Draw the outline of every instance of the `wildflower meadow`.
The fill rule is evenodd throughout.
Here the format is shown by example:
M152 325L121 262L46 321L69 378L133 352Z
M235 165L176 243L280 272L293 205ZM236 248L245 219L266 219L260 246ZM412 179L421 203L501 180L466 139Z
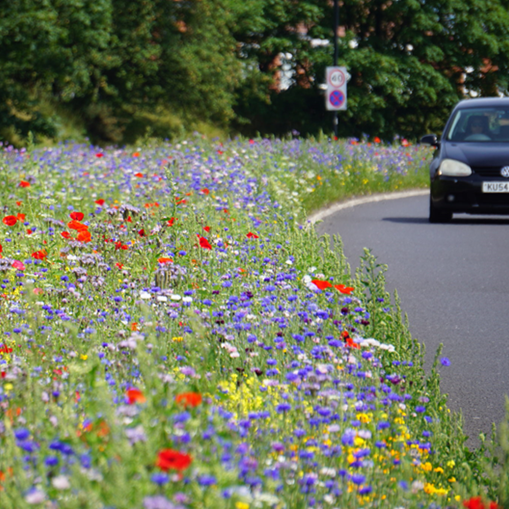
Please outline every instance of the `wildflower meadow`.
M494 509L508 502L507 435L504 426L476 452L466 448L460 417L451 413L439 386L439 374L450 362L438 352L431 372L423 371L423 347L411 337L397 298L385 292L383 266L366 250L357 273L351 274L339 238L318 237L305 215L346 196L426 185L429 150L401 142L393 146L349 140L245 139L210 141L196 135L180 142L147 142L136 148L102 148L68 143L25 150L2 147L0 154L1 223L0 294L0 508L5 509L168 509L449 508Z

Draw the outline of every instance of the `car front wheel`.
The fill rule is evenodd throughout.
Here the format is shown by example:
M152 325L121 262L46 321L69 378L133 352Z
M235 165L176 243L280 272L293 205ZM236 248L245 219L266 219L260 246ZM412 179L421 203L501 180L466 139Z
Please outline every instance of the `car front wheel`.
M452 220L453 212L445 210L437 209L430 197L429 214L429 223L443 223L448 222Z

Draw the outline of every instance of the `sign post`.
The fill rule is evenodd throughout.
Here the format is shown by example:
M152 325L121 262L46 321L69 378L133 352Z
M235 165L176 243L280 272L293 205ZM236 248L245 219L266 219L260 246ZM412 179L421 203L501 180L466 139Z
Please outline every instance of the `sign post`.
M334 22L333 26L334 36L334 47L333 66L336 67L338 66L338 41L339 19L339 4L338 0L334 0L334 10L333 14ZM337 139L338 131L338 115L337 110L334 110L333 119L333 127L334 135ZM327 88L329 83L327 79ZM345 98L346 96L346 88L345 90ZM346 105L346 98L345 103Z
M334 112L347 109L347 82L349 75L345 67L327 67L326 72L326 109ZM334 126L335 128L335 135L337 135L337 119ZM336 112L334 117L338 116Z

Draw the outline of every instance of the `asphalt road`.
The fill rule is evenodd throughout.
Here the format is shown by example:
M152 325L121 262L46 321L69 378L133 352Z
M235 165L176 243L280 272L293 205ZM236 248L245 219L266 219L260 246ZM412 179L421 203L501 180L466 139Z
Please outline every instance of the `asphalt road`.
M442 391L449 395L448 405L451 410L462 412L469 446L477 446L479 433L490 434L492 422L498 425L504 418L505 394L509 395L509 216L473 216L459 213L450 224L429 224L428 219L428 195L374 202L346 208L326 217L317 226L318 233L339 234L343 239L345 253L353 271L357 266L364 247L370 248L380 263L388 264L386 276L387 288L392 295L397 288L404 312L408 314L411 334L426 346L426 358L428 367L440 343L444 345L443 354L450 359L451 365L440 369Z

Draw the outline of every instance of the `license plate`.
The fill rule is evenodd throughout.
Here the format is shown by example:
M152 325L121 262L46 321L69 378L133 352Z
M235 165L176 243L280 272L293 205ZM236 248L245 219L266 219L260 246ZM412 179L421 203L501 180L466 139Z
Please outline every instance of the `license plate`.
M509 182L483 182L482 188L482 192L485 193L509 193Z

